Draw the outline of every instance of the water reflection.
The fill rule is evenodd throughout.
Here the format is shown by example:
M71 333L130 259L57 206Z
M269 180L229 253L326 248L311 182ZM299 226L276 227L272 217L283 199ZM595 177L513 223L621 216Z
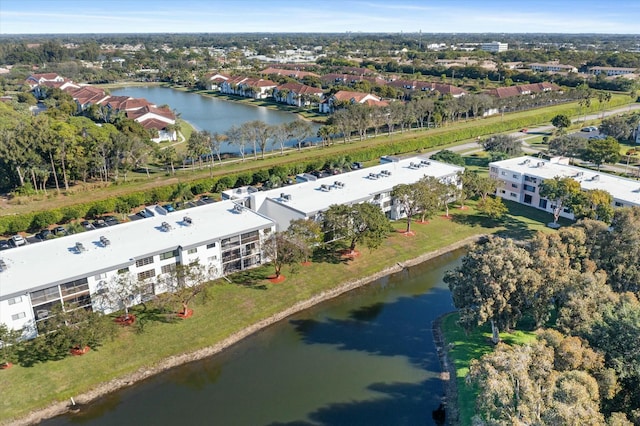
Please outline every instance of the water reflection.
M395 425L435 424L431 413L440 405L443 389L439 374L440 367L432 337L431 322L439 315L452 309L451 296L442 281L444 271L457 266L462 250L433 261L390 276L292 317L252 336L214 357L182 366L93 403L80 412L44 422L47 426L74 423L97 425L132 424L167 424L182 423L224 425L334 425L338 424Z

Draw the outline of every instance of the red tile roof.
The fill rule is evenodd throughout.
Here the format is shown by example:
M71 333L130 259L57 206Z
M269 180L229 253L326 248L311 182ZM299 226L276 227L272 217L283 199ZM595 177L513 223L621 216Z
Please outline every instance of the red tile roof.
M322 89L298 83L290 82L278 86L276 89L281 90L285 89L299 94L309 94L322 95L323 91Z
M516 96L527 95L550 91L559 91L560 87L552 83L546 82L536 83L512 86L502 87L492 89L485 91L485 93L498 98L506 98Z

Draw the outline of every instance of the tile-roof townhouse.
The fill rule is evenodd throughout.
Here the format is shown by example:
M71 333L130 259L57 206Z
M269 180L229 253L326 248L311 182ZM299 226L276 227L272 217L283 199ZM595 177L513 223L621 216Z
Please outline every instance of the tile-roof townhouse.
M333 112L335 103L347 103L356 104L354 103L364 104L372 106L388 106L387 102L381 100L378 96L368 93L345 91L339 91L332 95L319 104L319 112L324 113L328 113Z
M78 105L79 110L84 110L93 104L97 104L109 97L104 90L95 87L89 86L82 86L76 89L72 88L69 88L65 91L71 95Z
M131 111L140 109L146 106L156 106L152 103L143 98L134 98L127 96L109 96L109 97L99 102L99 104L105 106L111 110L116 111Z
M229 80L231 77L227 75L218 73L210 74L205 76L205 85L208 90L220 90L221 84L225 81Z
M457 98L466 94L464 90L456 86L442 83L430 82L414 80L406 80L398 79L389 82L388 85L399 89L402 89L412 91L425 91L432 92L436 91L443 95L450 95Z
M548 82L543 82L537 83L502 87L487 90L483 92L489 95L501 99L517 96L528 95L535 95L536 93L540 93L554 91L560 91L561 89L558 85Z
M32 74L25 80L25 84L29 85L32 90L39 85L48 82L64 82L64 78L56 73L42 73L38 74Z
M251 97L255 99L263 99L267 97L272 89L277 88L277 83L272 81L259 78L245 77L233 77L221 83L220 90L223 93L247 97Z
M176 120L175 114L167 107L161 108L149 105L146 105L140 108L126 111L127 118L132 119L138 122L147 130L154 129L158 131L158 136L150 140L157 142L165 140L170 140L172 141L177 139L177 132L169 126L174 125Z
M320 77L318 74L312 72L279 68L270 67L265 69L260 72L261 75L273 75L284 76L294 78L300 80L307 76Z
M323 94L323 89L306 85L299 83L290 82L278 86L274 89L273 96L276 101L300 107L304 105L309 105L310 103L308 96L315 96L322 100Z

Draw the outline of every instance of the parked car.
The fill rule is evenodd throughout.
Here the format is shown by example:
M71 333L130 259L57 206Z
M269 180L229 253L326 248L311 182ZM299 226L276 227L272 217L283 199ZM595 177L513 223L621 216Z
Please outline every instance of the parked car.
M48 229L42 229L42 230L38 232L35 236L37 239L44 240L52 237L52 234L50 230Z
M175 209L172 204L166 204L162 206L167 212L174 212L175 210Z
M86 230L90 230L95 229L94 225L89 222L90 221L85 220L81 222L81 226Z
M7 240L0 240L0 250L4 250L8 249L12 247L10 242Z
M104 220L107 225L111 226L119 224L120 222L116 217L112 216L107 216L103 218L105 219Z
M52 232L57 236L64 236L68 234L67 230L62 226L58 226L54 228Z
M593 132L598 130L598 128L594 126L589 126L581 129L582 132Z
M108 226L106 222L104 220L100 219L96 220L91 224L97 229L107 227Z
M145 208L137 213L137 215L143 218L147 218L152 216L151 215Z
M22 246L27 244L26 240L20 235L15 235L11 237L11 244L15 247Z

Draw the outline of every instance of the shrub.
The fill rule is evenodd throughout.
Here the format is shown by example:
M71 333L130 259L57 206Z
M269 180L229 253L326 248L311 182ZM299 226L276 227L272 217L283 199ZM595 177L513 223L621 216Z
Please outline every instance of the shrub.
M45 211L42 211L34 214L29 226L29 230L36 231L40 229L45 228L51 225L61 222L63 215L59 210L49 210Z

